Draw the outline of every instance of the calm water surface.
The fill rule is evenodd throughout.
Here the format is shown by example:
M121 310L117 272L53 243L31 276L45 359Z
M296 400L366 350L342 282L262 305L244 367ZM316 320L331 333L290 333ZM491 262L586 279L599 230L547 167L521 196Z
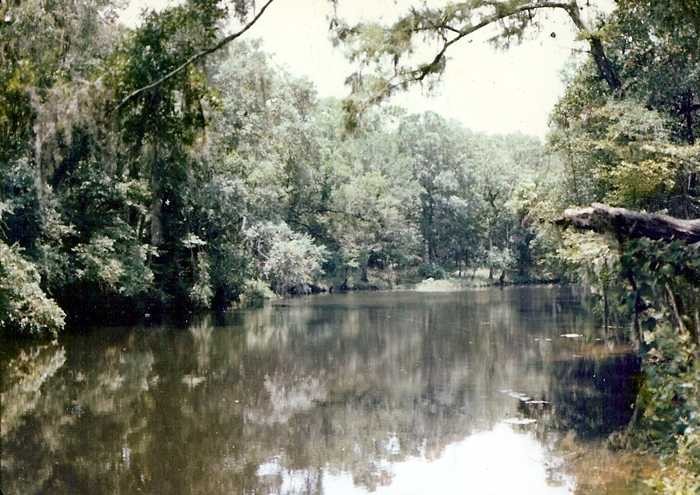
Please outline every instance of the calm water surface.
M596 453L601 439L626 423L631 413L634 357L611 349L569 288L527 288L443 293L394 292L320 296L284 301L264 309L234 312L221 319L204 317L183 328L168 326L95 330L86 335L63 336L56 344L2 343L1 486L4 494L366 494L498 494L639 493L633 470L610 473L615 460Z

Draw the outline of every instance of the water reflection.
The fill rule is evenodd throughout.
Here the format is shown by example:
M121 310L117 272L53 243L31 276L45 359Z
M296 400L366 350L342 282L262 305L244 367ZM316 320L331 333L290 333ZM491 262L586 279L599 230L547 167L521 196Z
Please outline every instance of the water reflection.
M532 288L454 293L382 293L323 296L289 301L259 310L233 313L222 322L203 317L184 330L175 328L105 329L86 336L65 337L60 344L16 352L4 350L2 377L2 489L7 493L429 493L573 493L578 481L566 471L554 445L566 430L581 438L597 438L626 422L633 393L628 384L637 363L623 354L592 358L588 350L598 333L567 289Z

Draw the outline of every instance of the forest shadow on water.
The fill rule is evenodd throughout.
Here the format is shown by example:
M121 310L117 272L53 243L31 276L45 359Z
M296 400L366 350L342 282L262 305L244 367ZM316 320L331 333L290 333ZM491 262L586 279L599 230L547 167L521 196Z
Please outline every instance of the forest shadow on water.
M204 317L183 328L169 326L101 329L82 335L63 335L56 343L24 345L2 342L2 488L5 495L41 493L222 493L316 494L509 493L555 494L578 493L642 493L640 463L604 448L607 435L626 426L633 410L638 359L618 344L606 340L571 288L532 287L443 293L389 292L326 295L286 300L260 309L233 312L222 318Z

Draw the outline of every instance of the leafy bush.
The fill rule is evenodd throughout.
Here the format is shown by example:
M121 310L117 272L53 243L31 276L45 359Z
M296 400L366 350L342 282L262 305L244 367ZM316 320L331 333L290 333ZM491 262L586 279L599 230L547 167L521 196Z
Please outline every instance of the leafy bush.
M152 287L154 276L147 263L149 255L155 255L155 250L147 244L140 245L127 237L117 236L112 232L117 239L103 235L94 236L88 243L77 245L73 250L77 267L76 273L78 280L91 285L96 285L104 292L129 297L134 297L147 293Z
M259 307L263 305L265 301L276 298L275 294L265 282L259 279L255 279L251 280L247 280L244 286L244 290L240 301L243 306L254 307Z
M36 188L36 173L27 159L20 159L13 163L3 164L0 176L0 198L9 198L3 205L0 215L3 223L2 227L5 238L11 244L17 243L25 249L31 250L40 234L42 221Z
M39 284L40 278L37 269L33 264L22 257L19 249L0 242L0 326L3 330L36 335L40 335L48 333L54 336L65 326L65 314L59 306L43 292Z
M210 308L214 294L211 286L210 267L209 256L204 252L200 252L197 256L196 267L193 286L191 287L189 295L191 302L195 308Z
M512 252L509 248L504 248L500 249L494 247L489 250L487 254L487 264L493 271L504 271L513 270L515 263L515 259Z
M646 483L659 493L674 494L693 494L700 493L700 430L693 430L689 428L687 433L676 437L677 450L674 456L666 459L666 463L662 470L649 480Z
M256 225L247 231L247 235L255 256L258 261L258 268L263 279L267 281L276 293L281 294L304 285L312 284L315 278L323 273L322 265L327 255L326 247L317 245L310 236L292 231L285 222L277 224L269 223Z
M687 335L678 335L678 329L663 321L652 331L645 331L645 341L650 347L644 357L644 382L639 397L639 401L643 415L640 420L645 441L662 449L674 446L673 442L669 442L669 438L675 438L700 429L700 366L694 356L696 346Z
M209 271L211 288L213 292L213 305L218 309L224 308L232 301L238 299L250 274L250 255L245 249L242 228L246 215L246 188L241 179L228 177L224 174L216 174L199 187L187 192L192 214L188 228L192 232L196 232L198 237L206 241L206 250L210 267ZM191 245L186 237L183 242L190 249L197 248L196 242Z
M627 242L620 260L623 269L633 273L637 298L631 298L633 308L635 299L640 304L639 325L643 335L643 381L637 405L640 414L635 435L644 447L651 447L663 455L663 471L650 482L664 493L696 493L700 484L700 362L698 358L698 313L700 309L700 288L697 283L700 263L695 246L688 246L678 241L668 242L640 239Z
M214 293L214 303L216 307L223 308L232 301L237 299L245 289L246 279L250 271L251 260L242 247L232 242L224 242L211 245L209 253L211 265L211 280Z
M445 271L442 267L435 263L423 263L418 269L418 275L423 279L432 278L436 280L440 280L445 279L447 275Z

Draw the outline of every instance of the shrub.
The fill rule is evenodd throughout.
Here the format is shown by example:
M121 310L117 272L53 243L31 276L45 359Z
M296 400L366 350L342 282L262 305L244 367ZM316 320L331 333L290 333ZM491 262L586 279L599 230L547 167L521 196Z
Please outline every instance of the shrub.
M255 226L247 231L247 236L255 257L258 261L258 268L263 279L267 281L276 293L281 294L304 285L312 284L315 278L323 273L322 265L327 255L326 247L317 245L310 236L292 231L284 222L277 224L268 223Z
M148 264L148 257L156 254L155 249L146 244L139 244L129 235L119 235L117 239L104 235L96 235L87 243L76 246L73 250L77 267L75 272L78 280L89 285L97 286L106 294L116 295L128 297L137 297L147 293L153 288L154 275Z
M441 280L446 278L446 273L444 269L438 265L434 263L426 263L421 265L418 269L418 275L423 279L432 278L436 280Z
M243 294L241 296L241 303L243 306L254 307L261 307L267 300L274 299L276 295L265 282L259 279L253 279L245 281Z
M23 258L19 249L0 242L0 327L5 331L10 331L32 335L42 335L48 333L54 336L65 326L65 313L55 302L44 293L40 286L40 277L35 265Z
M193 286L191 288L189 293L190 301L195 308L209 308L211 304L214 294L211 286L210 267L209 256L204 252L200 252L197 256L196 267Z

